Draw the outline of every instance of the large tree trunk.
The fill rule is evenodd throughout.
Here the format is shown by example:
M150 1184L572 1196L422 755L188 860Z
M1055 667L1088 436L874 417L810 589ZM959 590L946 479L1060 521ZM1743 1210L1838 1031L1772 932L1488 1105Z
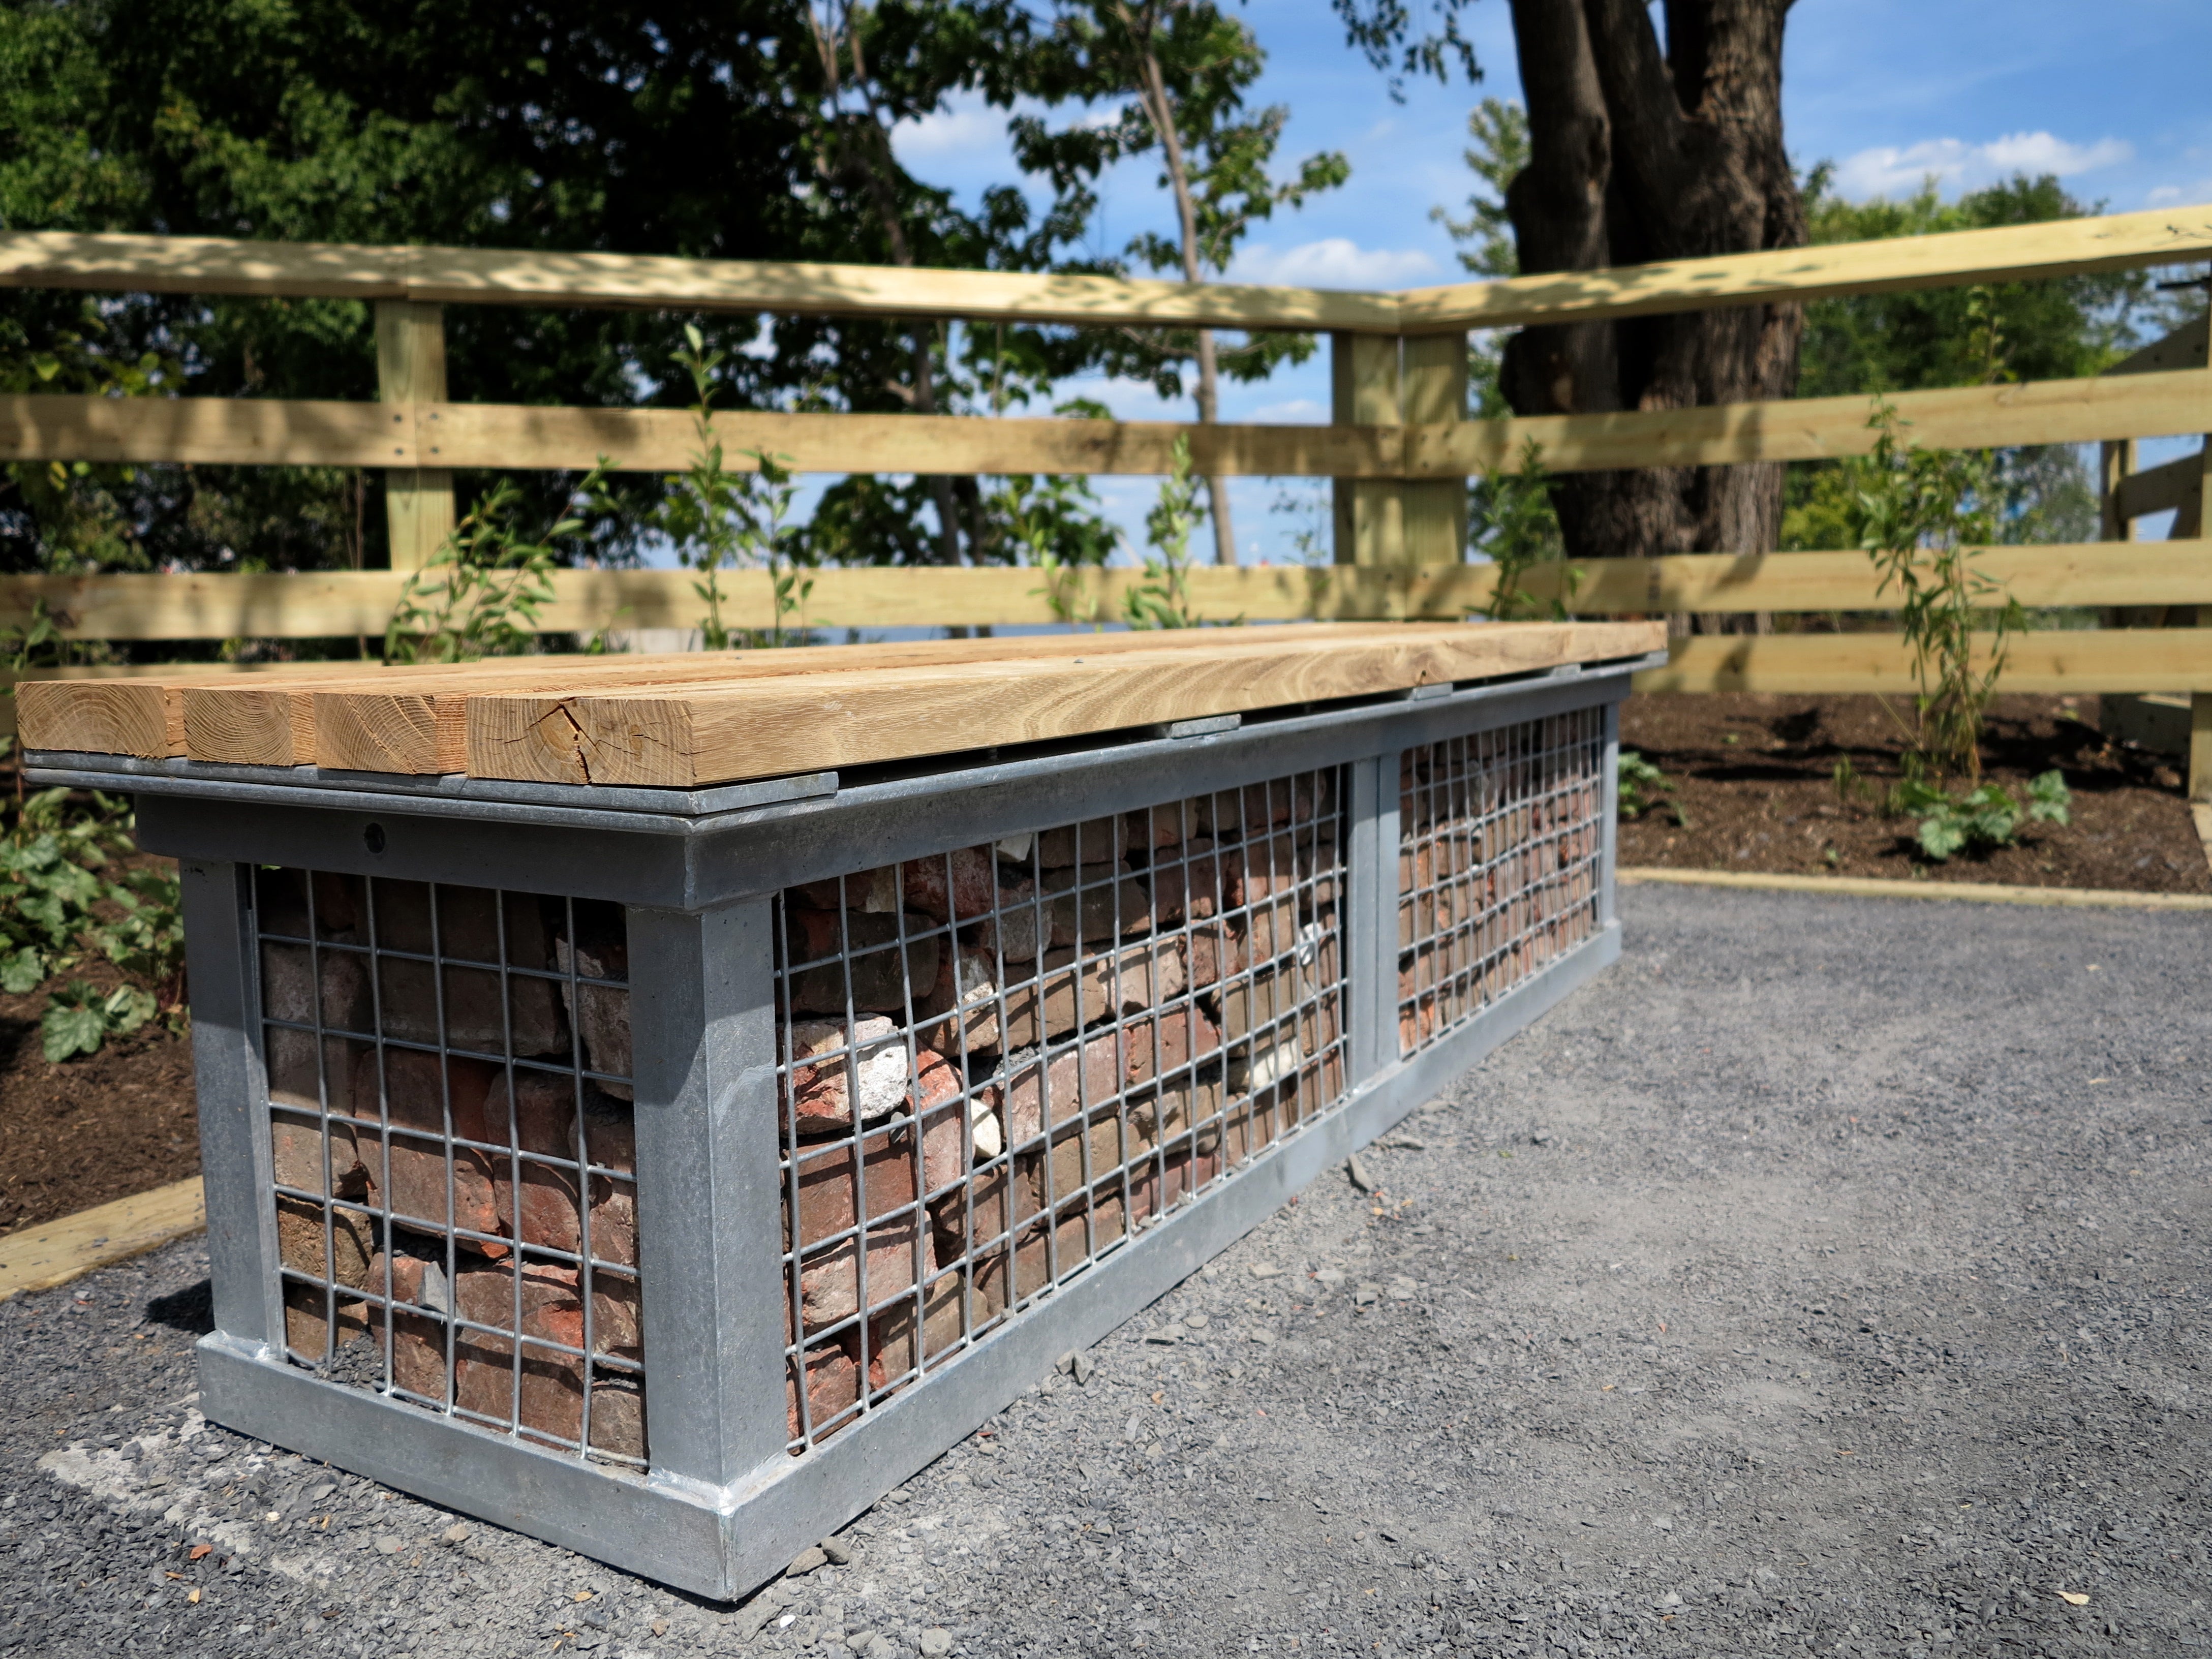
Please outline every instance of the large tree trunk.
M1511 0L1530 132L1532 160L1505 192L1523 272L1584 269L1804 245L1807 224L1782 140L1780 82L1784 20L1790 0L1665 0L1666 48L1640 0ZM1507 343L1500 380L1507 402L1522 415L1662 409L1781 398L1794 390L1803 316L1796 305L1771 305L1523 331ZM1783 468L1765 465L1562 475L1552 489L1570 555L1584 557L1771 550L1779 537Z

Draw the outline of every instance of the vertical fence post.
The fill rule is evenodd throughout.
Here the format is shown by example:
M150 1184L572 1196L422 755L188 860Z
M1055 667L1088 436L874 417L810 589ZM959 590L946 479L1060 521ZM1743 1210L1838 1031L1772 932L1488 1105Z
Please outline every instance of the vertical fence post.
M1332 336L1332 420L1339 425L1386 425L1455 422L1463 418L1466 399L1466 337L1463 332L1412 337L1339 334ZM1338 479L1334 483L1335 562L1342 565L1395 566L1457 563L1462 559L1466 532L1466 492L1464 479Z
M379 301L374 307L380 403L392 404L442 403L448 399L442 307L404 301ZM455 517L451 473L441 468L392 468L386 472L386 516L392 570L422 569L453 530Z

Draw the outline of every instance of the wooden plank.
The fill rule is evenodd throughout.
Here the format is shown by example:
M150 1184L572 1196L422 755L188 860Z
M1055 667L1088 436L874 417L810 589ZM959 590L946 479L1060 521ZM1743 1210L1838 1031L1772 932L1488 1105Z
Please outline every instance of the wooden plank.
M404 579L388 572L0 578L0 626L21 623L41 597L73 640L380 637ZM1872 566L1861 552L1819 552L1581 562L1573 608L1583 615L1662 611L1879 610L1893 605L1872 592ZM1193 609L1208 621L1455 619L1486 608L1493 579L1489 565L1197 568L1189 575ZM817 628L1051 624L1056 618L1041 575L1027 568L884 568L820 570L797 622ZM2212 601L2204 586L2204 547L2172 542L1988 549L1977 562L2028 605L2196 604ZM547 632L589 634L605 627L696 627L702 610L688 571L559 571L542 623ZM763 571L724 573L724 613L732 627L766 629L775 619L774 592ZM1084 573L1076 586L1109 617L1142 572L1119 568ZM1560 590L1562 568L1539 565L1526 578L1530 592L1547 598ZM261 665L255 672L361 672L361 665Z
M414 669L390 670L383 681L307 684L272 697L264 688L190 688L185 693L188 750L193 758L255 764L313 763L332 769L431 775L463 771L466 763L466 708L471 698L495 692L564 694L606 688L696 685L961 664L1116 656L1160 650L1161 635L1128 632L1116 634L890 642L872 645L624 658L617 656L524 659L471 665L465 672ZM1301 640L1322 649L1398 634L1400 625L1370 622L1298 630ZM196 708L223 704L223 716L194 726ZM1224 633L1211 638L1232 641L1244 636Z
M1695 555L1539 565L1524 574L1523 586L1536 599L1566 598L1566 571L1580 576L1568 604L1578 614L1670 612L1844 611L1896 610L1901 602L1896 591L1877 593L1877 573L1865 553L1823 551L1745 556ZM1998 609L2008 597L2031 607L2080 606L2212 602L2212 543L2179 543L2055 544L1983 549L1972 568L1998 586L1980 608Z
M1548 273L1487 283L1458 284L1401 292L1399 325L1408 331L1430 325L1500 329L1546 322L1586 321L1747 305L1996 282L2015 282L2199 260L2212 250L2212 206L2195 206L2132 214L1665 262L1584 272Z
M25 748L57 751L128 754L145 758L170 758L185 754L183 689L203 682L231 683L256 673L275 673L270 669L246 670L234 665L174 665L156 667L37 671L15 678L12 702ZM363 665L356 662L285 665L287 678L361 674Z
M1824 459L1869 453L1869 398L1850 397L1651 411L1391 426L1241 426L941 416L731 412L715 428L732 463L751 450L783 456L799 472L931 471L947 473L1163 474L1172 470L1175 439L1188 436L1195 468L1214 475L1445 479L1516 466L1531 439L1552 471ZM109 462L547 468L663 471L684 467L698 446L693 417L681 411L445 404L392 406L226 399L106 399L29 395L0 398L0 460L84 459ZM2209 425L2203 373L2177 373L1900 393L1893 399L1914 441L1933 448L2063 443L2197 432Z
M0 285L142 292L337 296L422 302L644 307L688 311L999 319L1014 321L1398 332L1583 320L1992 281L2017 281L2191 261L2212 252L2212 208L2188 207L2141 213L1437 287L1396 295L1177 283L1078 276L691 260L620 254L235 241L215 239L21 231L0 235Z
M1404 470L1408 476L1481 472L1517 466L1524 442L1536 441L1544 466L1554 472L1837 459L1871 453L1876 436L1866 425L1873 400L1856 396L1672 410L1466 422L1406 429ZM2208 424L2204 374L2176 373L1903 392L1891 398L1912 442L1932 449L2082 442L2192 433Z
M404 301L379 301L375 312L380 403L389 405L445 403L448 397L442 308ZM386 475L386 513L391 569L402 572L420 569L435 556L453 531L455 520L452 475L447 471L419 467L390 470Z
M1458 422L1465 419L1468 388L1467 334L1460 331L1448 333L1413 336L1404 338L1401 374L1401 416L1408 425L1425 428ZM1401 486L1404 562L1414 565L1456 564L1466 555L1468 507L1465 477L1408 480Z
M468 769L477 776L684 787L1088 734L1170 720L1313 702L1627 656L1656 647L1665 631L1657 623L1411 627L1370 644L1303 640L1304 630L1286 630L1280 639L1227 646L1202 636L1176 647L1051 661L999 662L678 688L558 696L488 694L468 701Z
M410 412L367 403L229 398L116 398L40 394L0 394L0 460L80 460L96 463L368 466L416 465L415 421Z
M150 640L381 637L405 579L387 572L70 576L0 576L0 626L20 625L42 598L70 640ZM793 622L823 628L1053 624L1057 621L1042 575L1029 568L860 568L811 572L813 591ZM1227 569L1200 566L1189 574L1194 610L1207 621L1380 618L1407 614L1408 595L1421 586L1400 572L1299 566L1255 566ZM695 627L703 612L692 573L678 569L555 572L555 598L540 617L545 632L591 634L606 627ZM744 570L723 573L724 614L732 627L765 629L776 619L772 586L765 572ZM1082 573L1076 586L1109 617L1119 615L1122 594L1143 579L1141 570L1116 568Z
M1777 872L1718 871L1648 866L1622 866L1616 878L1623 884L1662 884L1876 897L2070 908L2130 908L2189 911L2212 910L2212 895L2139 892L2115 890L2039 887L1978 882L1810 876Z
M62 1285L87 1273L131 1258L200 1231L205 1224L203 1182L196 1176L0 1237L0 1300Z
M1398 432L1402 425L1400 372L1402 343L1398 338L1339 331L1331 337L1331 420L1334 429L1367 428ZM1405 564L1402 490L1398 481L1338 476L1333 484L1334 557L1343 566L1383 567Z
M20 231L0 236L0 285L139 292L325 296L442 303L641 307L670 310L923 318L996 318L1010 321L1395 331L1395 300L1389 295L1097 276L826 264L701 260L607 253L239 241L215 239Z
M1668 666L1638 674L1635 687L1638 691L1912 694L1912 659L1899 635L1886 634L1698 636L1673 641ZM2001 689L2007 691L2070 693L2212 690L2212 629L2069 630L2030 633L2014 636Z
M2166 336L2142 347L2106 370L2106 375L2123 375L2151 372L2166 372L2206 368L2208 356L2208 318L2201 314Z
M2201 498L2204 461L2201 454L2188 454L2160 465L2121 476L2112 491L2117 513L2123 522L2169 510L2180 512Z

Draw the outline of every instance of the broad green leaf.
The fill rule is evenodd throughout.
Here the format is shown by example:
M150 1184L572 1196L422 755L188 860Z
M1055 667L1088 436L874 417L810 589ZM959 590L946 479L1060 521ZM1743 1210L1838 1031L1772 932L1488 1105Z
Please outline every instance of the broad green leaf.
M41 1018L42 1048L48 1062L58 1064L78 1054L93 1054L100 1048L107 1024L102 1014L96 1009L50 1006Z

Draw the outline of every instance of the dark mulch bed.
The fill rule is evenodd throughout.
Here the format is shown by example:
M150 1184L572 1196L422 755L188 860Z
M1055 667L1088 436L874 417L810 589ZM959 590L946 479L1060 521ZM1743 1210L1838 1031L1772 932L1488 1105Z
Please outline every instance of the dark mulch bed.
M190 1042L153 1022L130 1036L108 1040L99 1053L53 1066L43 1055L39 1024L46 997L44 988L20 997L0 994L0 1232L34 1224L196 1175L200 1164ZM88 963L75 975L104 985L115 976Z
M1622 866L1877 877L2181 893L2212 893L2212 872L2185 800L2174 760L2108 743L2096 730L2096 699L2006 695L1996 701L1983 749L1986 774L2023 796L2027 779L2057 767L2074 793L2071 823L2030 825L2014 847L1932 864L1917 848L1912 821L1881 817L1879 800L1900 775L1901 732L1898 721L1873 697L1735 694L1634 696L1623 709L1621 744L1657 764L1673 783L1660 805L1620 827L1620 860ZM1838 796L1833 772L1846 757L1865 785L1848 803Z

